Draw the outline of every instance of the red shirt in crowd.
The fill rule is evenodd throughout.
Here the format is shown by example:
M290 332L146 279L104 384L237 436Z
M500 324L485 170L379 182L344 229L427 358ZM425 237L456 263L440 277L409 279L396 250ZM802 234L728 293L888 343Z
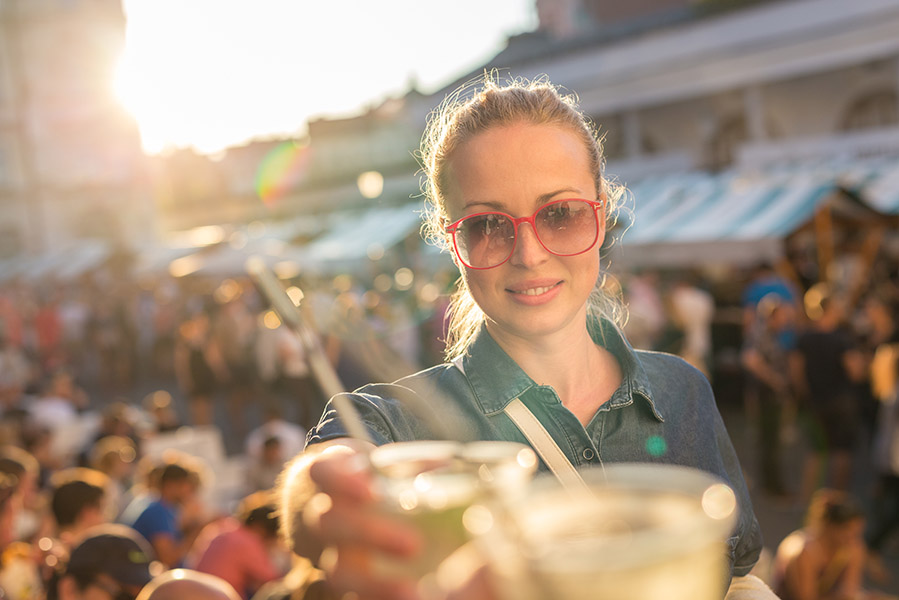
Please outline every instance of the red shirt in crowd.
M201 554L195 565L195 570L218 576L231 584L242 597L246 598L265 582L278 578L281 574L275 565L261 537L234 519L226 519L206 527L197 540ZM205 540L209 540L204 550L202 546Z

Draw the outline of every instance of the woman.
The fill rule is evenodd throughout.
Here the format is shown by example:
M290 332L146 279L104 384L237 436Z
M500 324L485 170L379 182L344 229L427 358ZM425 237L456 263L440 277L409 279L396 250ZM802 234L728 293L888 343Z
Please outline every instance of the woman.
M470 99L450 98L432 118L424 138L422 153L430 211L427 227L429 237L450 246L461 276L451 309L446 354L450 361L389 385L367 385L351 395L375 444L434 437L434 433L410 406L439 394L439 421L461 439L526 441L502 409L517 396L540 420L573 464L578 467L618 461L666 462L689 465L712 472L730 483L741 502L741 517L730 548L733 574L745 576L754 565L761 547L760 535L736 456L716 408L707 379L676 356L633 351L614 322L620 307L601 291L600 249L620 194L601 174L602 154L594 130L569 97L562 97L549 82L499 84L488 79ZM330 548L321 562L336 590L357 592L361 598L415 598L411 582L375 580L357 558L372 549L412 557L426 543L415 533L374 518L359 509L373 498L364 462L353 457L366 443L350 440L330 405L318 426L309 434L307 452L289 468L283 493L285 526L299 553L318 560L323 546ZM463 597L478 597L470 588Z

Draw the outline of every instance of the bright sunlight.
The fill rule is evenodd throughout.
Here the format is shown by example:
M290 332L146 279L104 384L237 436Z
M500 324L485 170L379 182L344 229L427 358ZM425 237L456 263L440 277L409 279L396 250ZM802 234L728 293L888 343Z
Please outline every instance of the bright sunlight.
M170 148L190 146L209 154L254 138L302 134L309 118L348 115L390 96L402 96L413 78L424 92L433 91L486 61L502 49L507 37L535 27L533 0L459 0L438 2L414 0L307 2L281 0L123 0L128 20L126 45L115 84L120 99L138 121L145 152L158 153Z

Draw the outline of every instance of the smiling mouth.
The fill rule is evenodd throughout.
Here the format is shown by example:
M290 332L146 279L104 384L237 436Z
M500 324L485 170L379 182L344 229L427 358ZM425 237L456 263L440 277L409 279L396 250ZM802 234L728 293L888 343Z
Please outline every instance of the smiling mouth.
M548 286L529 288L522 290L509 290L511 293L530 296L536 296L541 295L546 293L558 285L557 283L552 285Z

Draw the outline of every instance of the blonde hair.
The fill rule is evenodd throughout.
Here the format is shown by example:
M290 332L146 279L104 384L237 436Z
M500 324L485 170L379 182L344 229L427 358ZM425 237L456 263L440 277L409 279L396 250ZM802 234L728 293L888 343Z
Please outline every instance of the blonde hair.
M456 149L467 141L490 128L523 122L533 124L550 124L567 128L579 137L587 151L598 198L605 198L606 232L614 226L625 189L603 177L603 159L601 139L591 120L579 110L576 95L563 93L544 77L532 80L514 79L501 83L494 71L465 84L450 95L430 115L422 140L419 158L423 173L422 190L426 199L422 234L426 241L444 250L450 250L444 228L449 220L446 207L447 164ZM484 315L471 296L464 279L460 277L450 303L445 355L448 360L463 354L474 340L484 320ZM604 290L605 278L603 274L588 302L588 310L591 315L604 318L618 324L623 322L624 310L619 298Z

